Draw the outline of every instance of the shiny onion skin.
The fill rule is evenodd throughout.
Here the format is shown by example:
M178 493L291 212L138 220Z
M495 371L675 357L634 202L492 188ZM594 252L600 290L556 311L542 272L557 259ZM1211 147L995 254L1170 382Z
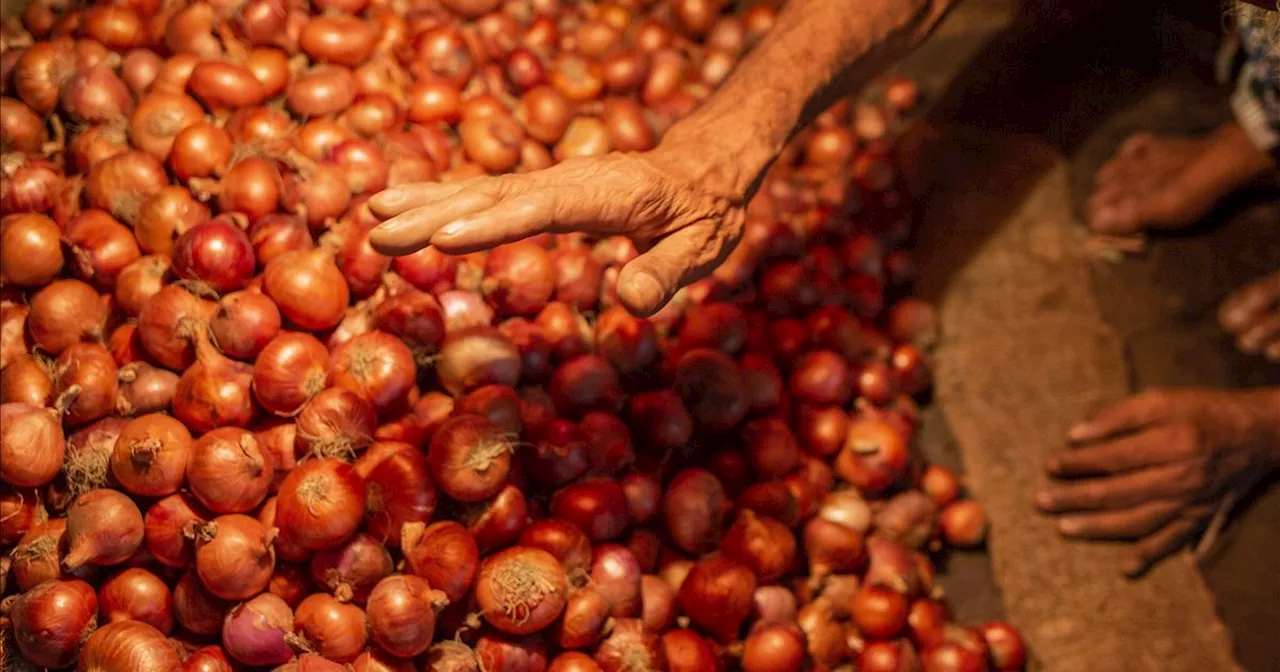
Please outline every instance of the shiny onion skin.
M22 487L33 487L42 486L53 480L60 468L65 452L63 430L56 410L32 406L19 402L0 404L0 419L5 420L0 428L0 479L9 486Z
M385 332L373 331L358 336L334 349L330 358L329 373L331 385L353 391L370 401L379 414L385 415L395 410L403 410L407 405L407 395L414 386L416 379L416 369L413 354L401 340Z
M141 568L128 568L106 580L101 586L98 593L102 622L109 623L132 620L142 622L155 628L163 634L168 635L173 626L172 595L167 585L155 574Z
M739 633L739 629L749 614L752 607L752 594L757 586L755 577L747 566L732 559L721 557L712 557L697 561L679 589L679 603L684 612L694 622L726 642L736 639Z
M117 491L106 489L98 489L86 493L77 498L67 512L67 534L68 552L63 561L64 570L73 570L87 563L98 565L116 565L127 561L142 544L144 529L142 515L133 501Z
M10 552L12 579L20 591L29 590L47 581L62 578L61 560L66 524L65 519L52 519L33 523Z
M435 433L427 453L427 463L436 484L449 496L464 503L484 500L496 494L506 482L515 448L512 438L503 433L500 427L480 415L458 415L445 423Z
M180 669L181 659L179 646L154 627L140 621L121 621L102 626L84 642L79 655L77 667L78 672L170 672Z
M254 360L272 339L279 333L282 321L278 310L273 301L259 292L246 290L228 294L222 297L210 322L210 334L214 345L228 357L244 361Z
M110 352L103 345L79 343L70 346L59 356L53 367L57 382L54 391L57 396L57 406L61 411L65 422L71 426L82 425L106 416L114 409L118 387L118 369Z
M138 316L138 337L145 350L159 364L165 368L176 371L183 371L195 362L195 341L214 310L214 304L198 298L178 285L172 284L164 287L144 305Z
M461 525L452 521L439 521L429 525L411 522L403 526L399 544L403 551L409 569L415 575L425 578L432 587L442 591L450 603L458 603L464 598L474 581L479 566L479 552L474 537Z
M273 465L253 434L243 429L227 427L213 430L203 435L192 444L186 471L187 488L206 508L215 513L246 513L257 507L266 497L274 475Z
M370 535L358 533L336 547L315 553L311 558L310 569L311 577L317 586L327 590L343 603L352 602L359 605L364 605L371 591L378 582L390 575L394 571L392 557L384 545Z
M348 459L354 457L355 453L373 443L376 424L375 411L370 403L355 393L341 388L329 388L320 392L308 402L297 416L297 439L300 449L322 456L336 456Z
M295 610L295 631L314 652L333 662L344 663L354 660L364 649L368 639L366 613L357 606L341 603L325 593L316 593L305 599Z
M98 210L84 210L64 226L63 239L68 245L72 262L71 267L76 276L104 290L109 290L117 284L118 277L127 266L142 255L134 236L128 229L105 212Z
M216 597L226 600L245 600L261 592L266 588L274 569L276 560L273 544L278 530L267 528L253 518L240 514L231 514L219 517L195 529L196 544L195 569L205 588Z
M294 616L291 608L281 598L269 593L263 593L237 606L228 612L222 627L221 638L222 644L232 658L242 663L258 666L283 664L293 657L293 649L288 643L294 627Z
M172 417L158 412L137 418L124 427L116 441L110 460L112 474L120 485L133 494L152 497L159 497L176 493L184 483L185 473L192 448L192 437L184 425Z
M442 593L433 589L425 579L410 575L394 575L381 580L370 593L367 606L370 635L371 639L383 649L394 656L408 658L424 653L431 645L435 630L435 615L447 602Z
M332 458L321 458L302 463L290 473L280 487L276 523L284 537L312 551L335 547L354 533L361 523L366 506L365 483L351 466Z
M499 552L485 559L476 580L475 597L487 622L505 633L517 635L534 633L548 626L560 615L564 608L567 585L563 570L554 556L540 549L516 546Z
M212 343L207 333L197 335L195 363L184 372L178 382L172 403L173 415L197 432L209 432L220 427L244 427L249 425L256 413L251 394L252 369L246 364L226 358Z
M261 352L254 363L253 376L253 391L258 403L268 412L285 417L296 416L308 401L325 388L328 383L329 352L319 340L309 334L298 332L286 332L272 339Z
M8 613L17 647L22 657L36 666L61 669L74 663L85 639L96 627L98 604L93 588L87 583L77 580L56 580L44 583L18 596L9 607Z
M341 321L350 298L346 282L335 264L331 253L319 248L312 250L302 250L283 253L268 264L264 271L264 291L276 303L284 317L301 328L316 331L331 329Z
M365 475L367 499L366 530L389 546L399 546L404 525L429 522L435 512L437 501L436 489L430 478L425 456L414 445L399 443L393 453L378 463Z
M11 284L23 287L39 287L47 284L59 275L64 265L64 257L59 240L61 232L57 224L51 219L41 214L31 213L6 216L0 221L0 278L6 285Z
M174 494L160 500L149 507L144 518L144 546L148 554L161 564L169 567L180 568L189 566L194 558L194 540L186 535L189 526L197 526L209 521L213 516L192 496L185 494Z
M107 305L92 287L80 281L63 279L54 281L36 293L31 302L27 322L28 332L33 342L51 355L56 355L72 344L79 342L101 342L105 340L108 315Z

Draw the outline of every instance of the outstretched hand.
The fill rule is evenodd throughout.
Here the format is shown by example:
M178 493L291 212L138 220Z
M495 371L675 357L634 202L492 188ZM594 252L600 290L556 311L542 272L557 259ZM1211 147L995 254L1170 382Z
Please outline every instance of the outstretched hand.
M399 186L379 193L368 201L373 213L385 221L369 237L374 248L385 255L407 255L430 244L450 254L465 254L543 233L585 232L601 236L624 235L634 240L642 253L621 269L617 286L618 298L631 312L644 317L657 312L682 287L706 276L724 261L740 240L745 220L745 196L730 177L705 169L694 153L659 149L643 154L611 154L599 157L571 159L545 170L521 174L473 178L454 183L428 183Z
M1058 531L1069 537L1130 540L1135 542L1121 569L1131 576L1141 574L1164 557L1186 546L1205 528L1228 491L1253 484L1277 465L1277 439L1280 435L1280 397L1276 390L1228 391L1205 389L1152 390L1128 398L1074 428L1068 436L1075 446L1048 459L1047 469L1059 482L1036 495L1036 506L1058 516Z

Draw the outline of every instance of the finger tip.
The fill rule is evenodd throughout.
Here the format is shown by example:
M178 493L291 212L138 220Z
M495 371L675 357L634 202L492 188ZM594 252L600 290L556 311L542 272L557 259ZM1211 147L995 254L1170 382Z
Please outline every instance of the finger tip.
M659 311L667 303L667 296L658 280L651 275L644 272L635 272L620 282L618 288L618 297L632 313L641 317L648 317Z
M1034 503L1036 507L1043 511L1049 511L1053 509L1054 501L1052 494L1048 492L1043 491L1036 494L1034 498Z
M1067 435L1068 440L1075 442L1080 442L1087 441L1095 437L1097 432L1091 424L1087 423L1079 423L1069 429Z

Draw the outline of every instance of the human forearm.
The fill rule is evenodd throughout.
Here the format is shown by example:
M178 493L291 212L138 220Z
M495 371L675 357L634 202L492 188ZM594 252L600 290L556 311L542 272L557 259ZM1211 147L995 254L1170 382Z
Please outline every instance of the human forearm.
M914 46L954 1L946 0L790 0L781 13L773 30L748 54L723 86L695 113L669 130L661 150L696 153L695 161L717 187L728 193L749 197L759 177L794 133L840 97L846 94Z

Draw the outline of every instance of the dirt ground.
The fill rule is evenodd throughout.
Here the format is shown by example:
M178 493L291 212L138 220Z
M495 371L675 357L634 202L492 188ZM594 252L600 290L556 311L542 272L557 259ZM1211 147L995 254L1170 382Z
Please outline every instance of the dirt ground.
M1030 492L1045 480L1039 466L1045 452L1061 448L1060 433L1080 416L1145 385L1243 386L1280 383L1280 369L1236 354L1214 324L1216 306L1230 290L1280 264L1280 191L1263 187L1232 198L1190 233L1156 238L1146 254L1112 263L1084 256L1079 212L1097 167L1134 130L1198 134L1226 118L1223 92L1210 77L1221 14L1214 3L1052 3L975 0L961 5L923 49L901 66L931 94L929 113L910 141L905 166L923 214L917 245L923 292L939 301L947 329L938 361L940 421L932 453L956 452L974 490L992 509L993 530L990 559L953 568L948 589L958 603L1001 609L1028 632L1045 670L1229 670L1228 649L1242 667L1255 672L1280 669L1280 575L1272 559L1280 548L1280 488L1264 483L1233 521L1224 538L1200 569L1174 559L1137 584L1123 581L1108 565L1116 556L1114 547L1063 543L1029 505Z

